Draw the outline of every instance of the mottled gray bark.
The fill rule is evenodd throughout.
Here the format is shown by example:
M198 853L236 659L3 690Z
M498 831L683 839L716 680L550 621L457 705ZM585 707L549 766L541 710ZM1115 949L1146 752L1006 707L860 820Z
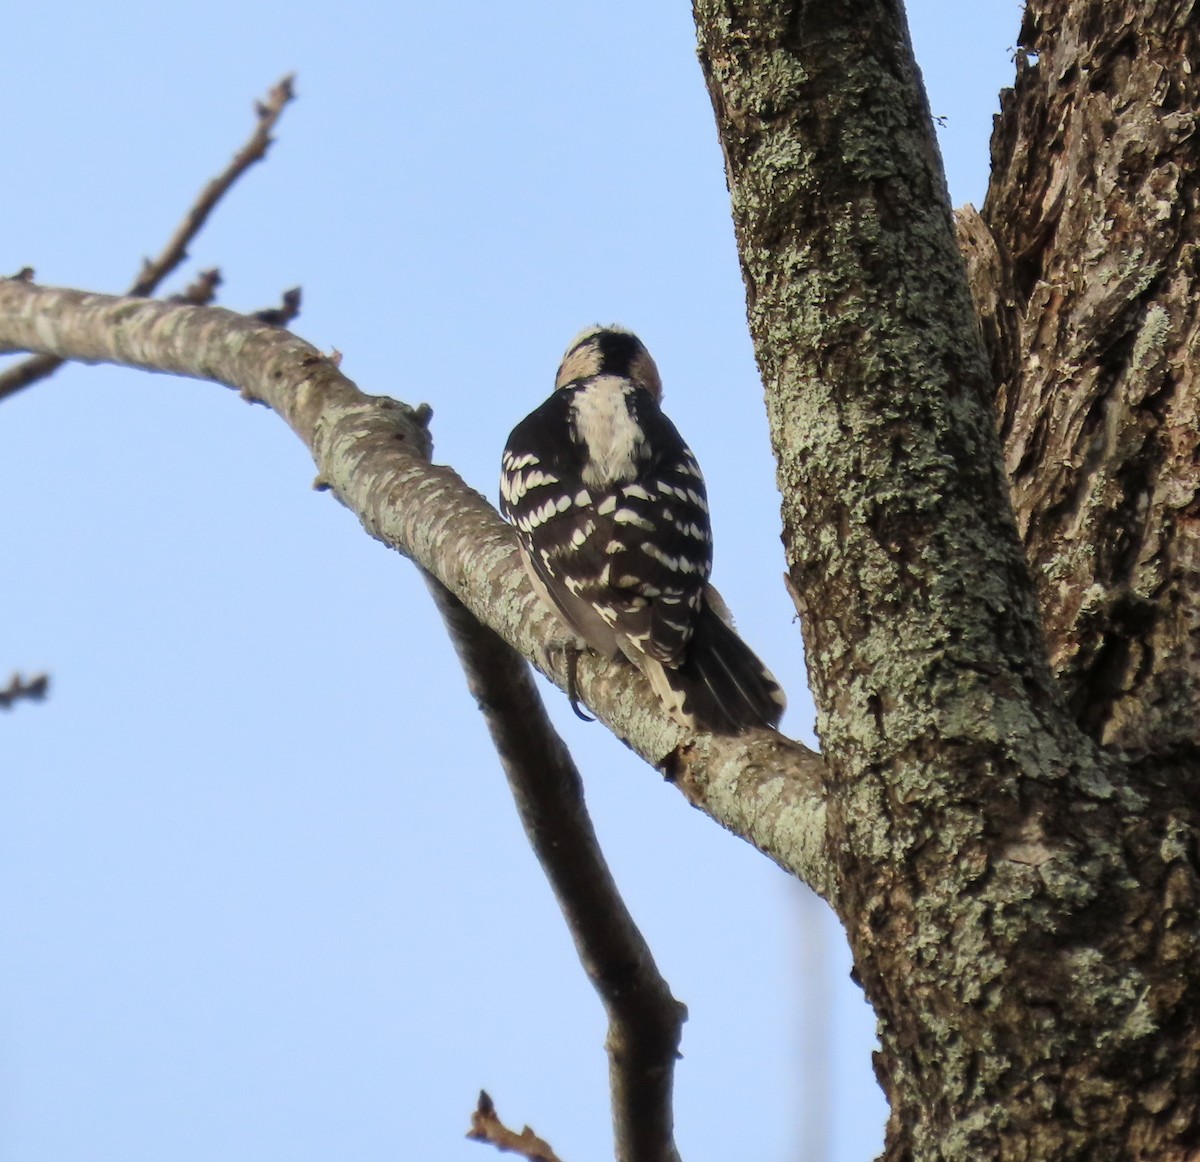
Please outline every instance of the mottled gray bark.
M1064 679L1062 626L1051 619L1052 659L1044 642L1045 585L1033 582L1021 538L1037 519L1037 502L1014 515L997 427L992 367L1014 370L1032 356L1012 334L1024 275L1002 233L971 230L977 278L996 288L977 323L956 242L938 156L900 5L894 1L695 0L701 55L723 146L753 335L766 387L792 583L798 599L825 760L835 899L854 949L857 973L881 1021L877 1070L891 1103L888 1158L1187 1158L1196 1150L1200 983L1197 979L1195 771L1184 756L1139 761L1096 745L1110 740ZM1150 651L1164 650L1164 682L1129 695L1182 707L1194 689L1178 633L1164 631ZM1091 22L1086 33L1056 24L1051 38L1096 41L1109 20L1122 27L1121 5L1094 3L1060 15ZM1022 465L1030 477L1058 471L1039 446ZM1020 414L1017 388L1005 387L1000 415ZM1096 252L1065 253L1063 264L1094 268ZM1163 213L1144 198L1127 211L1151 216ZM1060 381L1054 367L1038 369L1050 393ZM1092 341L1112 327L1105 315L1092 322ZM1137 362L1160 358L1146 335ZM1137 717L1108 707L1105 722ZM1032 117L1024 129L1033 137L1047 125Z

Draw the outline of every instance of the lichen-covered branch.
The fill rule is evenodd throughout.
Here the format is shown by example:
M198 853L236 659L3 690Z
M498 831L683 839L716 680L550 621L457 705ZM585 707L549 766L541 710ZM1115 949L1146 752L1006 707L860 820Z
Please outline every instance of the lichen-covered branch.
M989 374L972 314L929 120L902 19L895 4L858 1L850 4L698 4L706 73L722 131L751 324L768 392L768 407L777 458L791 577L799 602L822 740L845 775L890 759L926 736L969 738L997 698L1038 729L1034 697L1052 715L1057 702L1043 653L1036 604L1013 523L992 416ZM859 815L864 824L878 813L869 807Z
M0 279L0 351L33 350L87 362L105 362L213 380L272 407L313 452L320 486L332 489L372 535L414 559L528 659L537 662L541 644L555 632L555 623L528 586L510 529L487 502L448 468L428 463L424 413L387 398L364 395L321 353L291 334L225 310L96 295ZM588 706L640 755L675 779L689 801L823 893L830 891L820 759L798 744L766 729L728 738L687 734L663 714L651 689L631 667L589 656L579 662L579 688ZM564 673L547 674L563 688Z

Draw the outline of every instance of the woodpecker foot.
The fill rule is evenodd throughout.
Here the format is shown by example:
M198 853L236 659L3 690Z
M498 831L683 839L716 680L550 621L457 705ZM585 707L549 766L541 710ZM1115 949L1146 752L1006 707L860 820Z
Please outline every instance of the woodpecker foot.
M539 650L541 668L548 673L556 669L556 655L562 655L566 681L566 691L571 708L577 717L586 722L592 722L596 720L582 711L579 705L579 694L577 682L577 665L579 655L589 648L581 638L572 635L553 639L543 644Z
M577 717L585 722L594 723L595 719L582 711L578 704L577 675L578 648L567 647L566 654L567 694L571 708Z

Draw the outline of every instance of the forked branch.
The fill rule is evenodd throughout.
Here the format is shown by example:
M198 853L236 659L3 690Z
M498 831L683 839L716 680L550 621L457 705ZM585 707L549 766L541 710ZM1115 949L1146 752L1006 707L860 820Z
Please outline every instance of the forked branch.
M253 133L222 172L206 185L158 256L145 261L126 294L142 298L152 295L167 276L174 271L187 256L187 247L203 227L213 209L243 173L264 157L272 141L271 133L287 105L294 97L293 76L289 74L282 78L269 92L265 101L256 103L257 123ZM0 372L0 400L54 373L67 360L47 354L37 354ZM220 279L216 271L204 272L181 297L190 302L209 301Z

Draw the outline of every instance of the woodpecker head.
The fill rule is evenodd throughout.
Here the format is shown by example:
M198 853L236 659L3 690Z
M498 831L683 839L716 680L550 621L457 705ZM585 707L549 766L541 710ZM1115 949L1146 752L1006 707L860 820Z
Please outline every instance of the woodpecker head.
M559 389L596 376L612 376L629 380L645 390L657 401L661 401L662 387L656 364L643 344L633 333L616 325L606 326L593 325L580 332L568 346L558 370L555 387Z

